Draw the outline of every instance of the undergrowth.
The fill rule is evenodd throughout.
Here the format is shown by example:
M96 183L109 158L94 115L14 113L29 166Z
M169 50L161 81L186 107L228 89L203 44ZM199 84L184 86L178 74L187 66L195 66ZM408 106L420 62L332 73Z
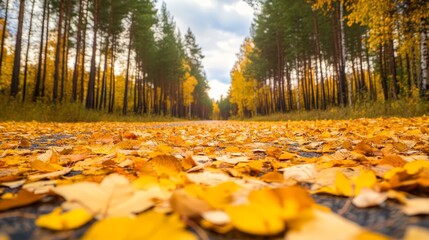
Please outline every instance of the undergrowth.
M49 122L95 122L99 121L116 122L158 122L177 121L178 119L166 116L148 115L137 115L132 112L130 112L125 116L118 112L112 113L107 113L106 111L88 110L80 103L69 103L49 104L41 102L28 102L24 103L10 100L4 97L0 97L0 121L26 121Z
M258 116L248 119L252 121L285 121L289 120L293 121L300 120L325 120L323 119L342 120L364 118L393 117L401 117L408 118L429 115L429 102L420 100L415 98L410 98L393 101L383 102L367 102L359 103L351 107L346 107L342 108L338 107L331 107L324 111L320 110L303 111L296 111L280 114L274 114L267 116Z

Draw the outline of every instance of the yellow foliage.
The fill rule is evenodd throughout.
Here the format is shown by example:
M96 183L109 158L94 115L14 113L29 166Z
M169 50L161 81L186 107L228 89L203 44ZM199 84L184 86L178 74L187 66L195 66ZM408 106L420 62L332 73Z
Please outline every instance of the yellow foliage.
M63 213L61 208L55 208L51 213L44 215L40 216L36 221L36 226L42 227L54 230L68 230L78 228L89 222L93 217L89 212L82 208L75 209L67 212Z
M175 240L196 240L197 238L191 233L185 230L185 225L180 220L178 215L167 215L150 211L139 215L135 218L127 217L113 217L100 221L93 225L83 237L84 240L111 239L135 239L158 240L170 239Z

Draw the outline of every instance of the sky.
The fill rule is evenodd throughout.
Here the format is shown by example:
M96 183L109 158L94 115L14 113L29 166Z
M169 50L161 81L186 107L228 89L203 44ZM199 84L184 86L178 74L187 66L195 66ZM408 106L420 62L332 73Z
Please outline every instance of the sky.
M230 85L230 72L236 60L236 54L240 51L240 46L248 35L253 16L253 9L242 0L162 0L158 0L158 10L164 1L168 10L173 17L182 34L186 33L187 29L190 28L196 37L196 41L200 46L205 57L203 63L207 76L210 87L209 96L214 99L219 100L221 95L226 96Z

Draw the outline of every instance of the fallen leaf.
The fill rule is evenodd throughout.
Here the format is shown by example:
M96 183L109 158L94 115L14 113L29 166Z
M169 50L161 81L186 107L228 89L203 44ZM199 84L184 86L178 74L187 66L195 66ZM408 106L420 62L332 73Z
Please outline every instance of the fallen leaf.
M286 179L291 178L296 180L300 182L309 182L313 181L317 173L315 164L301 164L303 165L299 165L281 169L278 171L282 171Z
M26 206L41 200L46 196L44 195L35 194L24 189L23 189L18 192L18 193L15 198L12 199L0 200L0 211L3 211L18 207Z
M47 172L49 173L62 170L63 168L63 167L57 164L51 164L37 159L33 161L30 164L33 169L42 172Z
M278 159L281 160L289 160L293 159L296 155L288 152L281 154Z
M30 175L26 178L31 181L36 181L41 179L50 178L54 178L65 175L71 171L73 169L69 168L62 168L64 169L58 171L42 174L38 174Z
M128 217L111 217L96 223L86 232L82 239L85 240L126 239L164 240L166 239L177 240L197 240L196 236L185 230L185 225L182 223L177 215L165 215L161 213L157 213L150 210L149 212L143 213L134 218Z
M167 199L169 195L156 188L149 189L145 191L136 191L125 177L118 174L112 174L108 176L99 184L91 182L82 182L69 185L59 186L52 190L66 199L70 203L75 203L84 208L94 215L95 215L98 220L109 216L128 215L132 213L139 213L155 205L154 199Z
M89 222L93 218L92 214L91 214L84 209L80 208L74 209L64 213L61 212L64 211L60 208L55 208L51 213L39 216L36 220L35 224L40 227L47 228L53 230L69 230L78 228Z
M308 220L303 222L299 227L295 227L288 231L285 236L285 240L302 240L325 239L346 240L355 239L361 234L365 232L365 230L355 223L343 218L338 215L331 212L327 212L315 209L313 213L313 217Z
M369 188L362 188L360 192L357 196L353 198L352 203L356 206L360 208L365 208L375 206L377 206L384 202L388 197L388 193L380 193L373 190Z
M218 225L225 225L230 223L231 221L230 217L229 216L226 212L219 210L216 210L212 211L207 211L203 212L201 216L207 221L213 224Z
M425 214L429 214L429 198L415 198L413 199L409 199L401 209L403 213L410 216L414 215Z
M405 232L404 240L425 240L429 239L429 230L426 228L415 226L408 226Z
M241 231L252 234L259 235L274 235L278 234L283 231L285 227L285 223L281 216L272 212L267 210L263 205L240 205L238 206L231 206L226 208L226 212L231 219L231 224L236 228Z
M265 174L261 177L261 181L262 180L269 183L276 182L283 182L285 180L284 175L278 172L269 172Z
M180 173L182 171L182 167L179 160L176 158L172 156L166 155L159 155L152 159L150 162L158 175L159 176L163 176L167 177L169 176L173 176Z
M17 188L23 185L26 181L26 179L24 179L20 180L11 182L4 182L0 184L1 186L5 186L9 188L13 188L11 189Z

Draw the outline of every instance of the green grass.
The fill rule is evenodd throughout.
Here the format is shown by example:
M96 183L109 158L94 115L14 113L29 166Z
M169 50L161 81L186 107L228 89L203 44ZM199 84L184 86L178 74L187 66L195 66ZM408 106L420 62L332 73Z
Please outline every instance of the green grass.
M356 104L355 106L342 108L336 107L330 108L325 111L320 110L304 111L298 111L282 114L275 114L267 116L259 116L249 119L251 121L285 121L289 120L293 121L302 120L325 120L323 119L341 120L363 118L394 117L401 117L408 118L429 115L429 102L420 100L415 98L408 98L395 101L383 102L367 102Z
M16 101L12 101L0 96L0 122L11 121L21 122L24 121L51 122L96 122L100 121L115 122L162 122L177 121L180 119L165 116L147 115L136 115L132 112L129 112L127 116L124 116L118 112L111 114L106 113L106 111L86 110L81 104L63 103L54 105L40 102L36 103L28 102L24 103Z

